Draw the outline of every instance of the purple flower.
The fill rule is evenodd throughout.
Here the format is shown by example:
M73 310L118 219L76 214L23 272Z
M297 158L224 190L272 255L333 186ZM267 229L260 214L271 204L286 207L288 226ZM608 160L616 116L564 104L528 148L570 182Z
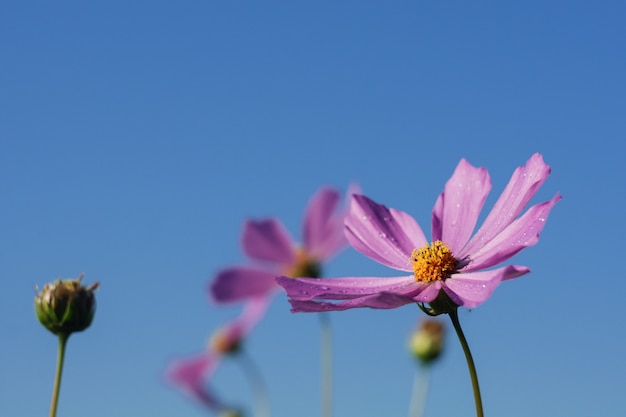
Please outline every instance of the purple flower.
M302 232L303 242L302 246L297 245L279 220L275 219L267 219L258 221L248 220L244 226L242 241L243 252L256 264L230 267L219 272L210 286L210 292L213 300L219 303L228 303L241 301L253 297L269 297L280 288L275 281L276 276L281 275L292 277L319 277L322 264L330 259L347 245L343 230L344 213L339 208L340 192L330 188L321 188L311 199L305 212Z
M257 298L247 301L240 316L222 326L210 339L208 349L204 352L191 357L175 359L166 370L166 379L173 385L180 389L189 396L202 404L215 413L233 410L221 402L208 387L207 384L222 358L226 355L238 352L242 342L265 313L269 301L264 298Z
M506 261L524 248L535 245L551 209L562 197L557 193L551 200L532 206L523 215L519 215L549 175L550 169L540 154L534 154L523 167L517 168L505 189L478 231L472 236L479 215L491 187L491 182L486 169L474 167L462 159L435 204L432 214L432 238L429 244L417 222L407 213L383 206L362 195L353 196L350 210L345 220L345 230L348 241L355 249L382 264L411 274L389 278L372 277L364 278L347 277L324 280L277 278L278 283L287 291L294 312L312 312L340 310L364 307L383 309L394 308L410 303L434 303L446 297L457 306L475 307L486 301L501 281L519 277L531 271L527 267L512 265L489 269Z
M226 408L215 396L206 385L206 383L215 370L220 358L218 355L207 352L188 358L181 358L176 360L171 364L166 373L166 377L169 382L180 389L192 398L216 413Z

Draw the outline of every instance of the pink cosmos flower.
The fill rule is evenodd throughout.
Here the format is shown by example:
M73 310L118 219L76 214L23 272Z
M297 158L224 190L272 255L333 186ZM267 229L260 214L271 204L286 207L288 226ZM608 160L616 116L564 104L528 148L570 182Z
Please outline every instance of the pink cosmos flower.
M210 410L216 413L233 410L225 405L210 390L207 385L222 358L226 355L237 353L243 341L265 313L269 301L264 298L256 298L247 301L240 316L227 323L211 336L208 349L204 352L191 357L178 359L172 362L166 371L166 379L173 385L177 387L193 399L198 401Z
M243 251L251 260L256 261L256 265L230 267L219 272L210 286L211 297L218 303L227 303L241 301L251 297L268 297L280 288L275 281L276 276L283 275L290 277L319 277L321 265L347 246L343 230L344 213L339 208L340 193L335 189L321 188L311 199L305 211L302 232L303 242L302 246L297 245L281 222L276 219L267 219L258 221L250 220L245 222L242 240Z
M355 249L376 261L390 267L411 274L390 278L371 277L367 278L346 277L324 280L277 278L278 283L287 291L294 312L313 312L339 310L363 307L382 309L394 308L410 303L432 303L441 295L445 295L458 306L476 307L488 298L501 281L519 277L531 271L527 267L511 265L490 269L506 261L523 249L537 243L549 213L562 196L558 193L550 200L530 207L523 215L519 215L549 175L550 169L540 154L534 154L523 167L518 167L480 229L471 237L479 215L491 187L491 181L486 169L474 167L462 159L435 204L432 214L432 239L430 244L417 222L407 213L381 205L362 195L353 196L350 210L345 220L346 238Z

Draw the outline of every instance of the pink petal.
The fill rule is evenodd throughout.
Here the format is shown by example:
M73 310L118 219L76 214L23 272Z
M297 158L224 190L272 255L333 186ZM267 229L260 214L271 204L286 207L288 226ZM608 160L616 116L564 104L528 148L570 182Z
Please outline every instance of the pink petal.
M533 206L527 210L524 214L502 231L477 252L469 255L469 263L461 271L468 272L475 271L497 265L507 260L523 249L537 243L539 239L539 234L545 225L546 220L553 206L562 198L558 193L553 199Z
M347 244L343 231L343 217L338 211L338 206L340 195L337 190L329 188L322 188L314 195L309 203L305 212L303 227L303 243L308 253L317 260L326 260L331 257L343 247Z
M402 276L400 277L387 278L373 277L362 277L354 278L350 277L340 278L324 279L302 278L294 279L286 277L277 277L277 281L286 291L289 298L300 300L324 299L333 300L338 300L357 298L382 292L387 292L399 294L409 294L415 291L420 286L412 276Z
M351 208L345 220L346 232L346 237L353 247L360 252L378 262L393 268L404 271L412 271L409 259L413 250L426 244L426 239L421 229L412 217L403 212L380 205L362 195L354 195L352 199Z
M491 188L491 182L487 169L474 167L462 158L452 176L446 184L444 191L439 197L433 210L432 231L433 241L440 240L446 244L455 253L460 251L467 242L475 226L482 207Z
M243 251L250 257L257 260L275 262L286 264L291 264L295 258L293 241L284 226L277 219L268 219L259 221L250 220L245 223L242 239Z
M492 209L481 227L471 240L467 246L458 254L461 258L476 251L482 247L514 221L548 177L550 173L550 167L544 163L541 154L535 153L527 162L525 166L516 168L509 182Z
M292 307L290 312L313 312L336 311L342 311L354 308L362 308L387 309L396 308L414 302L411 298L397 294L387 293L380 293L336 303L321 302L311 301L289 300Z
M350 184L345 195L345 200L343 205L338 210L329 227L332 231L329 235L329 239L324 245L323 251L319 250L319 255L317 250L312 253L313 256L322 261L327 261L344 249L349 245L345 235L345 230L344 221L354 194L361 194L361 190L359 186L355 184Z
M443 199L444 193L441 193L437 198L434 206L432 211L431 232L432 241L440 240L442 239L443 221Z
M424 290L419 293L414 295L413 298L414 302L427 303L433 301L437 296L443 287L443 281L433 281L433 282L426 284Z
M230 351L232 347L240 345L258 322L264 315L270 300L269 298L256 298L246 302L242 313L234 319L226 323L222 326L213 334L211 346L213 352L217 355L222 355Z
M213 411L218 411L221 407L220 403L208 389L205 385L207 380L214 371L219 362L219 358L215 356L207 354L202 354L191 358L178 359L173 362L166 371L166 379L172 384L179 388L188 395L206 406Z
M234 339L230 341L234 344L240 341L247 336L265 314L271 298L254 298L245 303L242 313L237 317L224 325L223 328L229 336Z
M478 306L488 299L502 280L510 279L518 277L530 272L529 268L512 265L493 270L470 273L463 273L455 274L444 281L444 290L453 301L460 306L471 308Z
M429 284L416 282L412 276L389 278L338 278L317 280L308 278L292 279L285 277L277 278L278 283L285 288L294 312L340 311L348 309L365 307L381 309L394 308L410 303L419 302L430 302L436 297L442 287L442 283L438 281ZM319 301L317 300L346 300L338 303Z
M278 288L275 281L276 274L272 272L248 267L233 267L219 271L210 286L210 295L213 300L218 303L224 303L237 302L254 297L264 297L269 295Z

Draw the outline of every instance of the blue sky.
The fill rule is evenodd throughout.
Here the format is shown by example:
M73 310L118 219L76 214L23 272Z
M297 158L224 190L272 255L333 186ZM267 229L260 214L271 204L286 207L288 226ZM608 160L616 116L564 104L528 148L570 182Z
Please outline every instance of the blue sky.
M623 2L307 2L7 2L0 6L0 281L5 291L0 291L0 416L30 416L48 413L57 343L34 319L33 285L85 273L85 282L101 281L94 326L70 339L59 412L65 417L126 415L203 416L205 411L163 383L162 372L173 357L201 352L211 331L238 313L237 307L218 309L207 301L206 286L217 269L244 261L238 241L244 219L277 216L299 239L302 211L311 195L323 184L345 189L356 182L370 198L412 214L428 232L432 205L460 158L488 168L494 185L485 208L489 209L515 169L538 151L554 171L533 202L545 201L559 191L564 197L553 211L538 245L516 256L513 263L530 266L533 274L502 284L483 306L459 314L476 359L487 415L621 416L625 407L626 341L620 319L626 314L623 254L625 186L626 33ZM415 367L406 351L406 337L423 315L409 306L391 311L359 310L331 314L335 345L335 415L406 415ZM319 336L316 316L290 313L287 301L280 295L246 345L268 382L274 416L319 416ZM450 330L445 354L433 372L426 417L474 415L470 382L460 346ZM329 264L324 275L395 275L392 271L348 249ZM225 361L215 376L214 387L224 398L249 404L249 389L235 361Z

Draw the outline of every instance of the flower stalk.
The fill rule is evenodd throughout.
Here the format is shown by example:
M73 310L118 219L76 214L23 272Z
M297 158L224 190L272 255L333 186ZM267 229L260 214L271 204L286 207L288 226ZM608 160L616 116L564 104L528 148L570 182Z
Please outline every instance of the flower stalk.
M58 334L59 345L58 343L58 347L56 373L54 382L52 398L51 403L49 417L56 417L56 414L61 383L64 360L67 341L69 338L69 333Z
M423 417L424 415L427 397L430 383L431 365L430 363L421 363L415 373L412 393L409 411L409 417Z
M418 367L416 368L409 412L409 417L423 417L425 411L427 395L429 390L431 369L433 363L440 358L444 345L444 337L445 329L443 325L440 321L431 318L427 318L422 320L410 337L408 346L411 354L416 360ZM427 308L421 305L417 305L427 314L433 314L429 311L435 309L432 306Z
M458 316L458 310L456 309L448 313L460 342L463 349L468 366L470 374L474 396L477 417L484 417L481 395L477 374L475 366L470 349L461 327Z
M329 313L319 313L320 323L321 353L321 388L322 392L321 397L321 417L332 417L333 413L333 366L332 343L332 337Z
M260 371L253 360L243 349L239 354L239 361L249 380L254 398L254 407L255 411L254 415L257 417L270 417L271 415L268 391L264 380Z

